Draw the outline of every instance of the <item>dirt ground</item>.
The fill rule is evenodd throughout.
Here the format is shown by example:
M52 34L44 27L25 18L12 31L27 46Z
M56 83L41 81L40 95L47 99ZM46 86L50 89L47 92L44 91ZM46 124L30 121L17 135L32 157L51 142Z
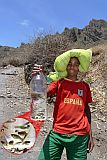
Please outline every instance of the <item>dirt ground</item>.
M9 119L17 116L29 110L30 102L31 102L30 98L29 89L25 82L24 77L24 68L18 67L8 66L4 68L1 68L0 71L0 119L1 124L0 125L4 122ZM102 113L93 111L94 106L91 106L92 110L92 127L94 139L95 146L93 152L90 154L88 154L88 160L107 160L107 115L103 115ZM53 108L51 103L51 105L48 104L48 119L44 125L34 146L32 149L21 155L17 156L10 153L5 150L4 150L2 145L0 145L0 160L29 160L27 159L33 160L37 160L40 151L44 141L48 133L52 126L52 112ZM64 151L61 160L66 160L66 153L64 149Z

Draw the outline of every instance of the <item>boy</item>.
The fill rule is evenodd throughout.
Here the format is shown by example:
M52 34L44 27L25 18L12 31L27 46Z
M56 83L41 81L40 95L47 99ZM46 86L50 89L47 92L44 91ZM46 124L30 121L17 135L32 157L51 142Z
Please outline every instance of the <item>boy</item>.
M72 57L69 62L68 66L67 67L67 72L68 74L66 78L52 82L49 87L48 90L47 95L50 96L56 94L56 100L54 108L53 118L54 118L53 124L53 128L48 135L38 158L38 160L60 160L64 148L66 149L67 159L68 160L86 160L87 158L87 148L88 146L89 152L91 152L94 146L91 129L91 115L90 110L88 104L92 102L91 93L88 84L82 81L78 81L77 76L77 75L79 71L79 65L80 63L77 57Z

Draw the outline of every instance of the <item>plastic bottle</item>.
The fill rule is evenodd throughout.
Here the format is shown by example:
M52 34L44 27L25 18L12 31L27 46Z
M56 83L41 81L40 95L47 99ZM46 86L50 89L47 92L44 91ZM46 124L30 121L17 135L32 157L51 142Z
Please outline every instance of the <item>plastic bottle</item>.
M45 77L43 73L43 67L40 65L35 65L38 69L39 70L35 73L37 74L33 74L32 79L30 83L30 87L32 100L32 118L38 120L46 120L47 116L47 82Z

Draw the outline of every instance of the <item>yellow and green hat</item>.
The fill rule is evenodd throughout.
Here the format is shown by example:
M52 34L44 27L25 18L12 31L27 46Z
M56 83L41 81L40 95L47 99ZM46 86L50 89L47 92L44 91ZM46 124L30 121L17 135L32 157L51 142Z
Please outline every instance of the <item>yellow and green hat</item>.
M47 77L48 81L50 78L50 81L59 80L57 79L65 78L67 76L67 72L66 69L71 57L76 57L78 58L80 62L79 69L80 72L87 72L89 69L90 63L92 59L92 50L90 49L84 50L86 49L73 49L71 50L70 50L66 52L65 52L57 57L55 60L54 64L54 68L55 72L50 72L50 73Z

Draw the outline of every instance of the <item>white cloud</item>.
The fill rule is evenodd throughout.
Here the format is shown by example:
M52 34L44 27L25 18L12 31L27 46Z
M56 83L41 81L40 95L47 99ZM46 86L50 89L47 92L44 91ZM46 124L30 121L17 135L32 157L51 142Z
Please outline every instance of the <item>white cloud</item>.
M20 21L20 25L25 26L29 26L30 25L30 21L26 19L24 19L21 23Z

